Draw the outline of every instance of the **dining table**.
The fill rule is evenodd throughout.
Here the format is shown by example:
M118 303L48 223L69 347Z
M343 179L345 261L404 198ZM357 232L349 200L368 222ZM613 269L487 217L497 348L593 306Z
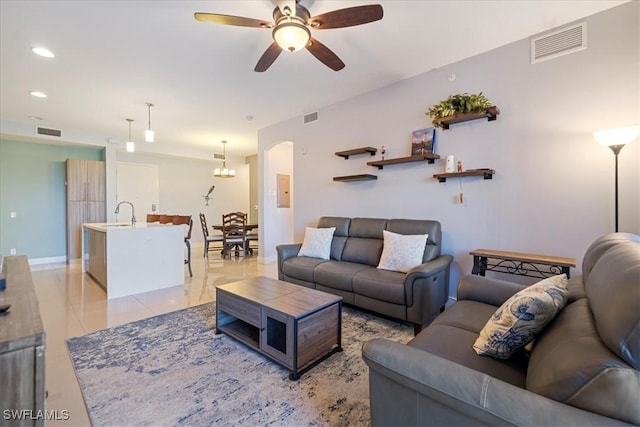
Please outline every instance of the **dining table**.
M254 230L258 229L258 224L246 224L245 227L246 232L248 233ZM223 225L219 224L213 224L215 225L211 225L212 229L216 231L222 231L223 229ZM235 244L234 243L234 248L235 256L239 256L239 250L240 244L239 243ZM252 254L254 250L247 245L247 253ZM221 252L222 256L224 253L225 247Z

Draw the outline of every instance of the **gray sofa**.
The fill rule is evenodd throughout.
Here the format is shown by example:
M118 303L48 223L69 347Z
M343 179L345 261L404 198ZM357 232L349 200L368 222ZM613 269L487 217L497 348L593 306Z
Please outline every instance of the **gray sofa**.
M526 425L531 426L592 426L640 424L640 237L632 234L614 233L597 239L587 250L583 260L582 275L569 279L569 302L536 338L530 353L523 351L515 357L503 360L478 355L471 348L480 331L497 307L523 286L486 277L470 276L461 279L458 290L458 301L449 307L407 345L379 339L366 342L362 351L370 372L370 399L372 426Z
M317 228L336 227L331 246L330 260L297 256L302 244L277 245L278 271L279 279L338 295L343 297L343 302L397 319L413 323L417 332L443 310L448 297L449 270L452 259L451 255L441 255L441 227L440 222L429 220L327 217L320 217ZM405 235L416 234L429 234L421 264L406 273L377 269L383 247L383 230Z

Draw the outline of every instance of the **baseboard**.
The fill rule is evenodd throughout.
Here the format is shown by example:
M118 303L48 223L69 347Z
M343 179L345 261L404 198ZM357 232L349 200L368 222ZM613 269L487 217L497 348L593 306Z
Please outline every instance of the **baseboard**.
M29 259L28 261L30 266L31 265L54 264L61 263L66 263L67 258L65 257L67 256L59 256L57 257L39 258Z

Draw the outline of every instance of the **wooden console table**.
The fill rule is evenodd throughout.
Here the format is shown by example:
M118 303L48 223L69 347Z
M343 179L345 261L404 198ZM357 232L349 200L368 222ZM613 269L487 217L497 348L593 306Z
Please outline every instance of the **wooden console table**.
M486 271L492 271L525 276L541 278L545 278L564 273L570 278L570 268L576 266L576 260L573 258L543 255L493 250L487 249L477 249L470 252L474 257L474 261L472 273L477 275L484 276Z

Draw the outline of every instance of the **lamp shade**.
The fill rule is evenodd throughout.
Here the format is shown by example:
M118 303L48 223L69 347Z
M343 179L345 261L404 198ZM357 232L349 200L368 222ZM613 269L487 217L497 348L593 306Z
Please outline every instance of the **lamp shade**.
M633 141L640 133L640 126L626 126L598 131L593 133L595 140L600 144L606 146L621 145L625 145Z
M129 152L135 152L135 143L131 141L127 141L126 144L126 151Z
M148 142L153 143L154 141L154 131L150 129L146 129L148 130L145 130L145 141Z
M303 24L296 22L288 22L277 25L273 32L273 38L282 49L292 52L299 50L306 46L311 37L310 32Z

